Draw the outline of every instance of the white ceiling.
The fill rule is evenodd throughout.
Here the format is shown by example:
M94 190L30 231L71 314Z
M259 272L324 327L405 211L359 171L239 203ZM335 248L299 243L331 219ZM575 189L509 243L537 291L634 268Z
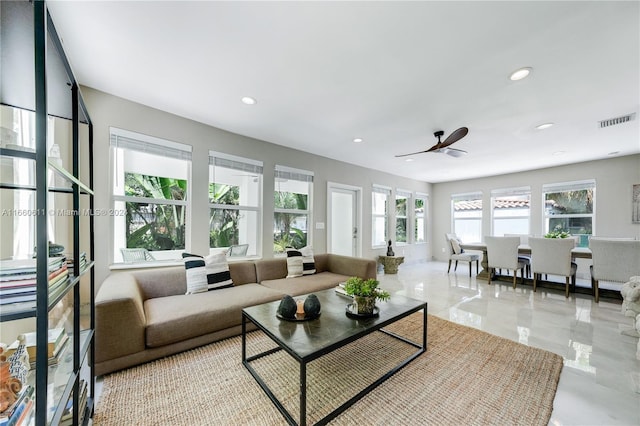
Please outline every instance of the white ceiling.
M56 1L50 3L51 13L77 77L81 84L229 131L343 161L423 181L438 182L485 176L604 158L616 150L620 156L640 152L640 119L600 130L598 121L640 111L640 2L628 2L514 2L208 2L144 1L140 2ZM467 150L469 155L457 159L440 153L417 154L411 164L393 156L430 148L436 141L432 132L443 129L446 136L461 126L469 127L469 135L451 147ZM514 83L507 76L524 65L534 69L529 78ZM242 96L252 96L259 102L252 107L241 103ZM535 125L554 121L555 127L536 131ZM365 143L353 144L354 137L363 137Z

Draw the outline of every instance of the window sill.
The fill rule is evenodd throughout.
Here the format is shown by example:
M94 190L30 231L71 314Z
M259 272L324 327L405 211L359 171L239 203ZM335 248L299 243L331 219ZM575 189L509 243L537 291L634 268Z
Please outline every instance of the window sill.
M139 262L115 263L110 265L108 269L112 270L142 269L149 268L167 267L176 266L184 266L184 261L175 259L177 260L162 260Z

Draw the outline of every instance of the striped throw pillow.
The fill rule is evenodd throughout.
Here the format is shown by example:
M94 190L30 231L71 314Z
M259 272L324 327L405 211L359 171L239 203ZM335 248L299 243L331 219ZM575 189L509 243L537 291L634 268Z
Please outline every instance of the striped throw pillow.
M185 266L187 288L186 295L208 291L205 263L204 259L198 255L187 253L182 253Z
M234 286L232 281L226 257L226 251L221 252L212 254L204 258L196 254L184 253L182 255L185 262L185 267L187 283L187 290L186 294L192 294Z
M298 250L290 248L286 250L287 256L287 265L288 273L287 278L291 278L314 274L316 273L314 257L313 256L313 251L311 247L306 246Z
M207 282L209 291L233 286L226 255L226 251L212 254L205 258L205 263Z

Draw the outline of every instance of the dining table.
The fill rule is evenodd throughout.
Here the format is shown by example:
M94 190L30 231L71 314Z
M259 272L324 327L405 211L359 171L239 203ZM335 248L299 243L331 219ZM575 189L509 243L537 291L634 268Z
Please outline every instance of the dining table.
M483 255L481 262L482 269L477 276L479 278L488 278L488 274L487 247L485 243L464 243L459 246L465 250L482 251ZM572 255L572 261L578 258L587 259L592 259L592 253L590 249L586 247L576 247L571 251ZM518 245L518 254L531 255L531 247L525 244Z

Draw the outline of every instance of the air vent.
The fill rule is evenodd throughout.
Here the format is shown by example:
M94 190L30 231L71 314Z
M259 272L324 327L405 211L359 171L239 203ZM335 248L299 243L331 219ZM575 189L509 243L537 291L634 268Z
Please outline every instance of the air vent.
M616 125L625 123L631 121L635 119L635 113L631 113L623 116L613 118L600 121L599 122L599 126L600 128L604 128Z

